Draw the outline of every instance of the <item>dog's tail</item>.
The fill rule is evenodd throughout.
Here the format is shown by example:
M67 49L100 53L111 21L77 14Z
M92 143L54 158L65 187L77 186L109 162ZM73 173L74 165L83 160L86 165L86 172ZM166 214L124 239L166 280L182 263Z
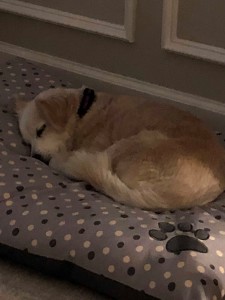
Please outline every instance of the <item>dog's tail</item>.
M111 162L107 152L93 153L94 154L83 151L76 152L69 158L68 163L66 170L64 170L67 175L83 180L89 183L96 189L103 192L115 200L126 205L131 206L138 207L144 209L155 209L159 207L164 207L162 199L148 186L148 189L133 189L127 186L116 174L112 172L111 166Z

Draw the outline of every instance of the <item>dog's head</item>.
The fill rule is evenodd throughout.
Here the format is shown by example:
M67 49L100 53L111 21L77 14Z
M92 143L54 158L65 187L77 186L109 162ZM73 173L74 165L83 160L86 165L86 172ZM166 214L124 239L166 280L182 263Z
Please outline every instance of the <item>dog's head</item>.
M76 119L76 112L79 106L81 89L64 89L58 88L56 89L52 89L42 92L32 101L26 101L19 98L15 99L15 110L17 114L19 123L19 128L23 138L24 142L31 146L31 155L35 157L42 158L42 160L47 161L55 154L66 149L68 146L68 142L71 138L70 126L75 125Z

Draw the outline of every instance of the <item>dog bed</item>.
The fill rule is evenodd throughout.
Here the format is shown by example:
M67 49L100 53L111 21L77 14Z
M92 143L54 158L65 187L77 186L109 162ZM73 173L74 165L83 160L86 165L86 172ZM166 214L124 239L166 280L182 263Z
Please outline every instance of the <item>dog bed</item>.
M70 86L70 83L63 81L63 72L61 78L39 66L16 57L0 67L0 91L1 95L0 124L0 255L40 270L86 285L117 299L223 299L225 292L225 195L221 195L216 201L203 207L186 210L168 211L160 213L126 207L95 191L86 183L72 181L58 174L41 162L29 156L29 148L23 144L18 129L16 118L7 106L12 95L19 92L27 97L32 98L45 88L60 86ZM218 137L223 141L221 133Z

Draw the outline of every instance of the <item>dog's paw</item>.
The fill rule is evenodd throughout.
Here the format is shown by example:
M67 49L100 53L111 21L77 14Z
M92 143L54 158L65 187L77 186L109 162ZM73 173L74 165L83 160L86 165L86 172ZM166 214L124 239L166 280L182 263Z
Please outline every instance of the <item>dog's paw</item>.
M183 251L194 251L202 253L207 253L208 251L206 245L199 240L205 240L209 239L209 234L208 229L201 229L193 230L192 224L187 222L179 223L177 227L179 231L185 233L189 233L189 235L182 234L171 237L168 241L168 233L172 233L176 230L175 226L169 223L165 222L158 222L159 230L155 229L149 230L149 235L156 240L161 241L167 240L166 247L167 251L175 254L179 254ZM192 234L194 236L188 236Z

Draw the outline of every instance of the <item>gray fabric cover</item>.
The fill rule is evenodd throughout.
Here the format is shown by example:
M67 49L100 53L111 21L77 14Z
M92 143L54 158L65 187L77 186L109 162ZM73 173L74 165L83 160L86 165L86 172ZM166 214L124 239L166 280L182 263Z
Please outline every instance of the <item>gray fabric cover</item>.
M45 71L42 66L35 65L22 59L17 58L0 67L0 92L2 105L0 111L0 243L21 250L27 249L27 253L54 259L58 261L65 261L139 291L143 291L148 295L162 299L222 299L225 293L225 240L225 194L216 201L206 206L189 210L168 211L163 213L152 212L128 207L116 203L107 197L96 192L88 185L82 182L73 182L56 173L46 165L29 156L29 148L22 144L15 116L5 107L11 95L17 92L21 92L31 98L45 88L64 85L70 86L68 82L63 82L63 75L59 78ZM218 138L224 139L221 133ZM100 284L103 277L99 276Z

